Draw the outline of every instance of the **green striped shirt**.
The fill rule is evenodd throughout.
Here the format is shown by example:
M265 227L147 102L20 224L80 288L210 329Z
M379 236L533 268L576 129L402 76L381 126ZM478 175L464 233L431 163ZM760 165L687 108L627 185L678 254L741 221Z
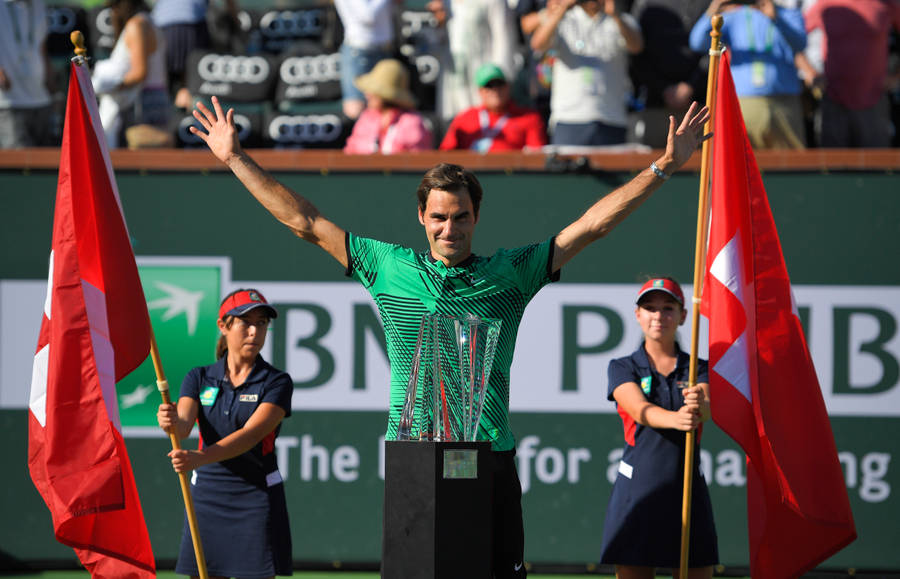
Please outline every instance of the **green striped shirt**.
M347 275L361 282L375 300L383 323L391 372L390 405L386 439L395 440L405 396L420 320L425 313L440 313L457 316L468 313L476 316L502 319L502 325L487 391L478 439L492 441L492 448L499 451L510 450L516 446L509 424L509 378L518 327L527 304L543 286L559 278L559 273L551 274L551 267L554 239L510 250L500 249L491 257L471 256L453 268L432 258L428 250L418 253L408 248L347 234L348 267Z

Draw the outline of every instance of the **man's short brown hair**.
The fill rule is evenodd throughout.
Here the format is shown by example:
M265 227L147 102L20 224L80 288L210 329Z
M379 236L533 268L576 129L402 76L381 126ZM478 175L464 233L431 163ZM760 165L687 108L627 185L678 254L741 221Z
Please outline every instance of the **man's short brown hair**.
M453 193L467 192L471 199L475 218L477 219L483 192L482 188L474 173L454 164L442 163L427 171L419 185L417 191L418 204L420 211L424 212L429 194L432 189L436 189Z

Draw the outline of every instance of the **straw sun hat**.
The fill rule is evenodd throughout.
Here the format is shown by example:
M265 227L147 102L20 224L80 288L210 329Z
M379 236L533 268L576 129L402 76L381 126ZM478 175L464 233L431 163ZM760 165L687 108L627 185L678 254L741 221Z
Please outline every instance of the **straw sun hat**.
M415 107L415 100L409 89L409 77L406 69L400 61L393 59L385 59L378 62L370 72L357 78L354 83L364 94L371 94L402 107L411 109Z

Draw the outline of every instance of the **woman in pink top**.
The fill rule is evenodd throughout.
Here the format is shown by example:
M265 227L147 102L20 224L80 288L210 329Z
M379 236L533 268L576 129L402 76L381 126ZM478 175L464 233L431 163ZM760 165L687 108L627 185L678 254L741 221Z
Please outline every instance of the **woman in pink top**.
M391 58L379 61L370 72L357 78L355 84L366 96L367 106L356 121L344 148L344 153L359 154L381 153L386 154L432 149L432 133L425 125L422 116L414 110L415 106L414 98L409 89L409 79L407 69L398 61Z

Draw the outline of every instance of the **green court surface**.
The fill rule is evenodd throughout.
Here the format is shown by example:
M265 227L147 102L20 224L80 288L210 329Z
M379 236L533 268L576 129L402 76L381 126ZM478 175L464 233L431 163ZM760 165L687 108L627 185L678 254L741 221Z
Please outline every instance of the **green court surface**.
M378 579L379 574L372 572L352 572L317 571L313 572L297 572L292 576L298 579ZM8 575L0 573L0 577L7 579L83 579L90 576L86 571L50 571L30 574ZM555 575L531 574L528 576L540 579L571 579L577 575ZM157 574L158 579L168 579L185 578L170 571L162 571ZM599 579L612 579L611 575L590 575Z

